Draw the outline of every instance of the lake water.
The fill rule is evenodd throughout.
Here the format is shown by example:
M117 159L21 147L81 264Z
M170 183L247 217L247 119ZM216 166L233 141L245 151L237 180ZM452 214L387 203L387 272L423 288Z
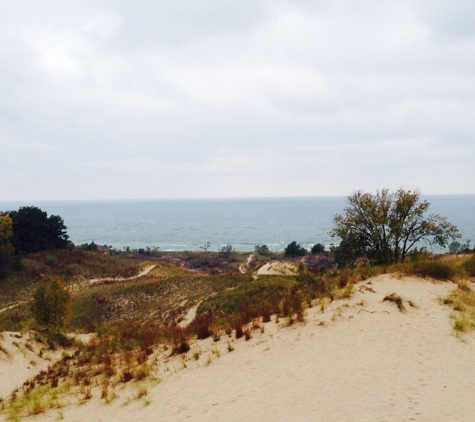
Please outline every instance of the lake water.
M221 246L229 244L239 251L252 251L257 244L266 244L272 251L282 251L288 243L295 240L307 249L317 242L327 246L336 241L327 234L332 227L334 214L342 211L345 204L345 197L311 197L306 198L203 199L181 200L56 201L0 202L0 210L4 211L34 205L51 214L61 215L65 223L70 240L76 244L94 242L100 245L109 245L118 249L125 248L158 247L162 250L198 250L207 242L211 242L210 250L218 250ZM446 215L449 221L457 226L462 234L461 242L471 241L471 247L475 242L475 195L425 196L431 204L430 212Z

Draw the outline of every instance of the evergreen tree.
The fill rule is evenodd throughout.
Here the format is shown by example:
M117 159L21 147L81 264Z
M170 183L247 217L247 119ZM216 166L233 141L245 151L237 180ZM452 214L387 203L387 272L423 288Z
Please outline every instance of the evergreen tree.
M24 254L47 249L64 248L68 246L68 236L66 232L66 227L62 218L55 215L48 216L46 212L37 207L31 206L26 207L22 207L17 211L11 211L8 213L13 223L13 234L11 238L11 242L17 254Z

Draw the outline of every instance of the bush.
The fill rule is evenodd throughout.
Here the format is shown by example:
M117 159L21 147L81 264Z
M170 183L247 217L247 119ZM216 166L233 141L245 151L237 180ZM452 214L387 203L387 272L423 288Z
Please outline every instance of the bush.
M148 256L158 256L159 254L159 247L146 247L145 249L143 248L139 248L137 252L139 253L137 254Z
M314 245L313 246L311 249L311 253L314 254L320 253L324 252L325 248L325 246L319 243L318 243Z
M256 245L255 248L255 253L262 256L269 256L270 254L269 248L265 244L263 245Z
M296 243L296 241L294 241L287 245L287 246L284 250L285 256L290 257L304 256L307 254L307 250L301 246L302 245Z
M81 245L81 249L83 250L92 251L96 251L98 250L98 246L96 245L94 241L90 242L92 243L86 243Z
M219 249L218 253L220 258L228 259L233 255L234 251L233 246L228 244L228 245L223 246Z
M38 326L45 328L50 331L57 331L67 325L70 319L71 315L72 300L68 291L64 283L59 278L55 277L41 282L36 290L34 294L33 301L30 308L34 316Z

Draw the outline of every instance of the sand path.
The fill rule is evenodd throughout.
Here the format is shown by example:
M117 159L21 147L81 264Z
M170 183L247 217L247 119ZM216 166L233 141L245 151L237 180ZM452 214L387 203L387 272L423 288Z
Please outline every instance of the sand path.
M247 258L245 262L239 266L239 269L240 273L244 274L248 271L249 267L251 261L254 256L254 254L250 254Z
M134 276L128 277L114 277L96 278L92 279L72 285L71 286L75 291L86 286L91 286L97 284L114 282L119 281L131 281L137 279L146 275L156 267L156 264L152 264L147 266L143 268L143 270Z

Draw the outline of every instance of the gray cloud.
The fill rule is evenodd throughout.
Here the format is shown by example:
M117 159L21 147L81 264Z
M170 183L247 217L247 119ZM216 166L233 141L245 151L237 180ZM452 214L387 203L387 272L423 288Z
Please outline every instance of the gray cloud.
M306 1L298 0L227 2L216 1L100 2L84 1L52 2L43 0L35 2L3 2L0 25L0 176L9 181L0 199L111 198L225 196L343 195L359 188L417 186L426 193L474 193L475 171L469 160L475 155L475 36L469 17L473 16L473 6L463 1L392 2Z

